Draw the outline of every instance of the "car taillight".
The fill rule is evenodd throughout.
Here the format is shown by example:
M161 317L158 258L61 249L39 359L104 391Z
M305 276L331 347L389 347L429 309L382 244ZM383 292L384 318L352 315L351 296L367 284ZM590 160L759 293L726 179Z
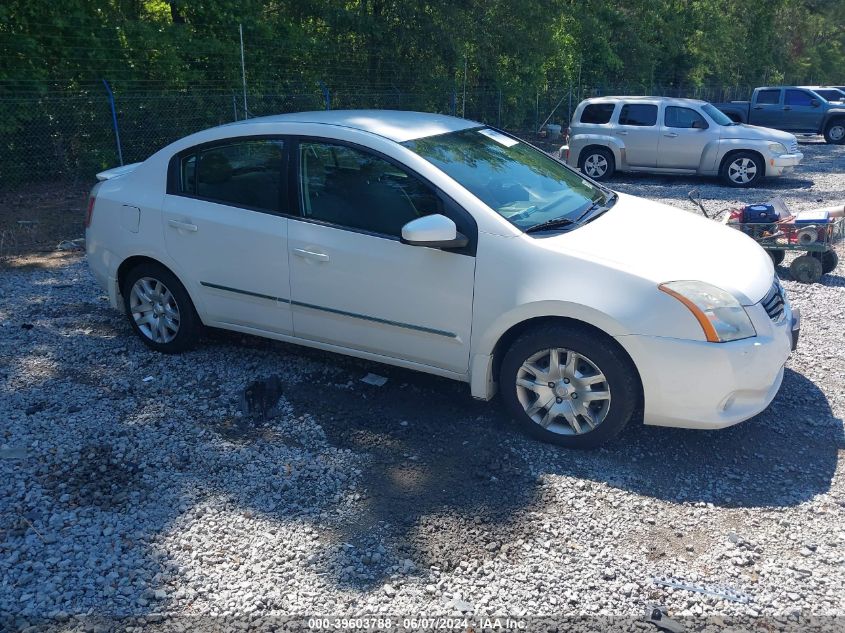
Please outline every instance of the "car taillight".
M96 195L92 192L89 196L86 214L85 217L85 228L89 228L91 224L96 199Z

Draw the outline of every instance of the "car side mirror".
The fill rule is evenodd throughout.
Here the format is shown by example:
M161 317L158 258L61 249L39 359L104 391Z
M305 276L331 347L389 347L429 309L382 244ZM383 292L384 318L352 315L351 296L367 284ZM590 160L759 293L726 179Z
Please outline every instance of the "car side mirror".
M465 247L468 243L468 238L459 232L454 222L449 218L440 214L434 214L421 217L409 222L402 227L402 242L414 246L421 246L444 249Z
M692 128L695 129L699 129L701 130L708 129L709 126L708 126L707 122L699 119L700 120L697 120L693 121Z
M810 104L813 107L819 107L821 104L819 100L814 98L815 99L811 99Z

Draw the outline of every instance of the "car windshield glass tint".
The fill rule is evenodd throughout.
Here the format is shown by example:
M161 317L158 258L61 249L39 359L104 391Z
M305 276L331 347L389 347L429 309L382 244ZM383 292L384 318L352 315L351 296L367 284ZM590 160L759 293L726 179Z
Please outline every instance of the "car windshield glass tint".
M602 190L559 162L531 146L489 128L478 128L407 141L404 145L436 166L517 227L524 230L556 218L576 220L596 202L603 203L607 199Z
M814 91L823 98L828 101L845 101L845 93L835 89L822 89Z
M713 105L708 103L702 106L701 108L717 125L731 125L732 123L731 119L725 114Z
M656 124L658 107L656 105L650 104L627 104L622 107L619 117L619 124L633 126L652 126Z

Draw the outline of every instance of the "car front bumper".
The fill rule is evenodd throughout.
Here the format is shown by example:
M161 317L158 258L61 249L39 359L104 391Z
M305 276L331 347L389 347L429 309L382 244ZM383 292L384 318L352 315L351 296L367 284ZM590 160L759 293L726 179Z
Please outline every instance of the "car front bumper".
M795 168L803 160L803 153L797 152L795 153L770 157L767 162L766 176L779 176L793 172Z
M764 410L776 396L783 378L785 362L796 344L800 326L800 312L791 310L787 303L782 319L774 324L760 305L746 308L757 332L756 337L725 343L713 343L652 336L630 335L616 338L630 354L640 373L644 396L644 423L651 425L699 429L717 429L733 425L748 419Z

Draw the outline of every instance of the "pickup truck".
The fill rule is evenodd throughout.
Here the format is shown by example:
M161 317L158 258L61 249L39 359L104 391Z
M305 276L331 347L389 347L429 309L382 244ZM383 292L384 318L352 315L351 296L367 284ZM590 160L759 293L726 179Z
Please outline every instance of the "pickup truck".
M795 133L823 134L827 143L838 144L845 143L845 103L827 100L823 95L831 89L819 87L797 86L780 86L778 87L759 87L754 90L751 101L737 101L713 104L735 122L779 129Z

